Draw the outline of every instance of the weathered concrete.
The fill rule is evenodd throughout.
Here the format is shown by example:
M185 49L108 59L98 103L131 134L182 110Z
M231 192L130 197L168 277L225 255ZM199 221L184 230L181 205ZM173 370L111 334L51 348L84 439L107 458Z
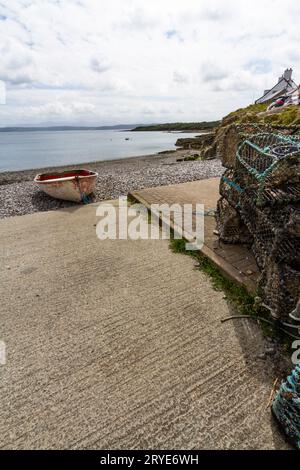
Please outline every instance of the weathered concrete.
M178 184L159 187L148 188L129 193L132 197L143 204L151 211L151 204L179 204L183 207L186 204L191 204L196 211L196 204L200 203L204 204L204 210L209 212L209 215L205 215L204 228L204 243L201 251L207 257L227 276L236 282L246 287L250 292L255 293L257 289L257 280L260 273L253 254L251 250L247 245L227 244L219 240L219 236L214 233L216 228L216 221L214 216L210 213L211 209L216 209L218 200L220 196L219 191L220 178L211 178L202 180ZM170 226L173 228L172 217Z
M167 449L216 448L285 448L284 443L275 426L266 407L272 384L278 372L272 367L273 359L259 360L257 356L265 346L257 325L247 321L219 322L231 312L222 292L215 292L205 275L193 268L193 260L187 256L173 254L168 247L168 241L99 241L95 234L95 206L40 213L0 221L1 270L0 275L1 312L1 339L7 344L7 364L0 367L0 446L4 448L159 448Z

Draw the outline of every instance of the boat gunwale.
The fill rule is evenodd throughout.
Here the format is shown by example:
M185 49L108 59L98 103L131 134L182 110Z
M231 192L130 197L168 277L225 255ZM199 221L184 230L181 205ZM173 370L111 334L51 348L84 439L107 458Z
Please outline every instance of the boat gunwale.
M51 174L56 176L55 172L49 174L45 173L37 174L34 179L34 181L38 184L49 184L53 183L71 181L76 179L80 179L93 178L98 177L98 173L91 170L87 170L83 169L84 170L76 170L79 171L86 171L90 173L90 174L83 175L77 174L79 175L66 176L64 177L62 171L62 176L60 177L59 178L59 173L57 173L58 178L54 178L41 180L39 178L43 176L51 176Z

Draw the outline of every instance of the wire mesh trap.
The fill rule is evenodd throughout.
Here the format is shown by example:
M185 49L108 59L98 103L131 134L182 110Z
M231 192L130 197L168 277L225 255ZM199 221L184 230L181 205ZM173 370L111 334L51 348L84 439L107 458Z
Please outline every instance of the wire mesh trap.
M220 198L216 211L217 228L221 239L228 243L252 243L252 250L261 272L259 286L264 303L277 318L286 318L295 307L300 295L300 143L299 136L291 135L291 129L284 129L285 134L277 134L272 131L247 134L243 134L238 126L229 130L223 135L222 162L227 169L220 180ZM235 158L233 156L234 147L236 149ZM228 156L224 155L228 147Z
M282 183L286 180L296 179L300 177L299 165L300 161L300 141L295 139L290 136L278 135L270 133L252 134L242 142L238 148L237 153L237 168L239 179L242 180L245 187L257 184L257 197L256 202L259 206L262 202L262 196L266 185L277 186L279 181Z

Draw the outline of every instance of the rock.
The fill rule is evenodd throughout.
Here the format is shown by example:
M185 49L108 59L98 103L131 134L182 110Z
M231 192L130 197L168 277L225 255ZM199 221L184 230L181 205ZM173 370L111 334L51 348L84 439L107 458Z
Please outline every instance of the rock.
M176 140L175 146L184 148L185 149L201 149L207 146L209 146L213 144L215 136L215 135L214 131L213 133L208 133L197 135L196 137L186 138L180 138Z
M202 154L202 158L205 160L210 160L216 158L217 149L216 144L217 143L213 143L213 144L209 146L204 150Z

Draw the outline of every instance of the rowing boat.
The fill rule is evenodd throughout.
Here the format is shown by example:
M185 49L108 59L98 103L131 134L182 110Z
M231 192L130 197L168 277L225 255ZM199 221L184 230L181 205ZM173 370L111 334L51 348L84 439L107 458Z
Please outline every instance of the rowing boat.
M60 172L55 172L39 174L34 178L35 183L39 186L40 189L50 196L59 199L76 202L88 202L88 196L94 192L98 175L96 172L84 169L75 170Z

